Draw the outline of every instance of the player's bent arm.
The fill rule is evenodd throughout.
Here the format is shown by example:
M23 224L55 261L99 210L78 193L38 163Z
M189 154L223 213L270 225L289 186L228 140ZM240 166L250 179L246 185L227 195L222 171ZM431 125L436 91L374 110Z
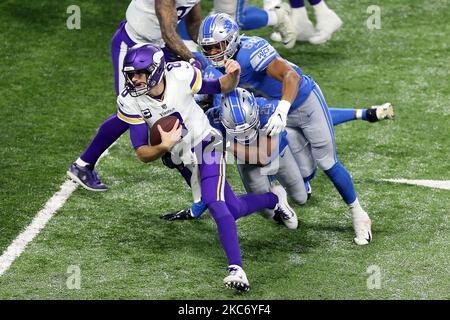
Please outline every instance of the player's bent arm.
M301 78L295 70L286 61L279 57L275 57L268 65L266 71L268 75L282 82L282 95L281 100L285 100L292 104L296 97L301 79Z
M161 144L159 145L154 146L148 145L144 145L135 150L138 159L145 163L151 162L159 158L164 154L170 150Z
M180 128L178 119L170 131L166 132L158 125L158 129L161 136L161 144L154 146L147 144L142 144L144 133L140 134L139 140L135 136L133 130L130 131L130 137L135 148L138 159L145 163L153 161L161 157L165 153L170 151L175 144L181 139L181 125ZM148 142L148 135L146 140Z
M278 146L278 136L271 137L269 136L261 136L258 142L258 146L247 146L240 144L235 141L230 146L231 150L236 157L247 164L254 164L258 166L265 166L269 164L275 151L276 146ZM257 163L252 163L255 159Z
M201 7L200 2L193 7L187 15L186 14L185 20L187 31L189 35L193 41L197 42L198 34L202 19L201 12Z
M180 37L177 32L177 28L178 18L176 9L175 4L175 0L159 0L155 2L155 9L156 13L160 26L162 37L167 46L168 47L186 61L189 61L193 56Z
M220 83L221 87L221 93L226 93L230 92L237 87L238 83L239 85L241 67L237 61L230 59L229 59L225 61L225 75L219 78Z

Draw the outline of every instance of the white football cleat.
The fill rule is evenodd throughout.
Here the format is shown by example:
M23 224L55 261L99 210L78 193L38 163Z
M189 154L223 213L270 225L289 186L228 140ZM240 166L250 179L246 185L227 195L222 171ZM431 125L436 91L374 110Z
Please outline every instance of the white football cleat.
M365 245L369 244L372 240L372 235L371 228L372 222L367 213L361 208L354 208L350 209L352 217L352 221L355 234L354 242L358 245Z
M332 10L326 7L326 10L316 11L316 22L317 20L316 29L317 31L315 35L309 39L309 42L316 45L326 43L332 36L332 34L339 30L343 23L339 16Z
M289 4L285 3L281 3L281 4L273 9L277 16L277 24L273 26L275 32L279 32L281 36L283 45L288 49L294 47L296 40L297 34L295 29L292 23L290 18L291 8Z
M297 41L302 41L307 42L311 38L316 35L316 30L313 25L308 16L305 7L300 8L292 9L291 20L294 27L297 33Z
M264 10L270 10L274 8L276 6L280 5L282 2L282 0L264 0L263 2L263 6Z
M278 32L272 32L270 36L270 39L275 42L282 42L282 38L280 33Z
M278 198L278 202L274 210L275 214L280 216L282 221L288 229L298 229L298 220L295 212L289 205L287 199L287 194L284 188L278 185L278 186L271 187L271 192L275 194Z
M374 106L371 108L376 108L376 115L378 120L393 119L394 119L395 115L394 112L394 108L391 103L387 102L389 103L385 103L380 106Z
M229 274L228 276L224 278L224 283L226 287L230 289L234 289L241 292L246 292L250 290L250 287L249 282L244 271L241 266L235 265L229 265L227 269L227 270Z

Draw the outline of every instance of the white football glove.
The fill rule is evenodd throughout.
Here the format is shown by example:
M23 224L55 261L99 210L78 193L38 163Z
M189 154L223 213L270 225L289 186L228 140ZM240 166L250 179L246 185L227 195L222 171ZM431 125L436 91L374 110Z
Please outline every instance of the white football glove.
M275 111L269 119L267 124L265 128L266 132L267 135L272 136L280 134L285 128L287 124L287 115L291 105L292 104L285 100L281 100L278 104L276 109L275 110Z

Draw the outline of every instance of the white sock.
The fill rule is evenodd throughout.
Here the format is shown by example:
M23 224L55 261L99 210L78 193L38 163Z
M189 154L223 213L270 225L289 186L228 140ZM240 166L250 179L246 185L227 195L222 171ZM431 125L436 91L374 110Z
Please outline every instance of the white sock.
M306 7L301 7L297 8L292 8L292 16L296 18L295 19L309 20L307 12Z
M274 8L276 6L281 4L283 2L280 0L264 0L264 7L263 5L264 10L270 10Z
M350 209L360 209L362 210L361 206L359 202L358 198L356 198L355 201L348 205Z
M85 167L90 164L84 161L80 158L79 158L74 162L80 166Z
M274 10L265 10L268 15L268 20L267 25L270 26L276 25L278 23L278 19L276 14Z
M323 0L317 4L313 6L316 15L317 14L323 13L328 11L329 9L326 4L324 0Z
M356 199L353 203L352 203L348 205L351 212L352 218L357 218L355 217L362 218L369 218L368 214L364 211L359 202L357 198Z
M356 119L357 119L361 120L362 118L363 110L361 109L356 109Z

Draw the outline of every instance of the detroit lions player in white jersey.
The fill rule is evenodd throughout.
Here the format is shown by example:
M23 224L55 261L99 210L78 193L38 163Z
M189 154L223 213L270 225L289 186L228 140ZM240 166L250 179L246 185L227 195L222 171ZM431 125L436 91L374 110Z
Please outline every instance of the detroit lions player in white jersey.
M310 76L304 75L299 67L281 58L274 48L264 39L257 37L244 37L239 35L239 28L235 21L227 14L213 14L204 19L200 28L198 43L206 57L215 68L222 68L225 60L233 57L242 67L239 86L245 88L259 96L280 100L275 111L269 120L266 128L267 134L271 136L278 135L288 126L297 134L302 135L309 144L311 156L319 168L324 171L334 185L349 208L355 232L354 242L359 245L366 245L372 240L371 221L368 215L361 206L356 195L351 176L342 164L338 160L334 138L333 124L325 100L319 87ZM311 173L316 168L311 165Z

